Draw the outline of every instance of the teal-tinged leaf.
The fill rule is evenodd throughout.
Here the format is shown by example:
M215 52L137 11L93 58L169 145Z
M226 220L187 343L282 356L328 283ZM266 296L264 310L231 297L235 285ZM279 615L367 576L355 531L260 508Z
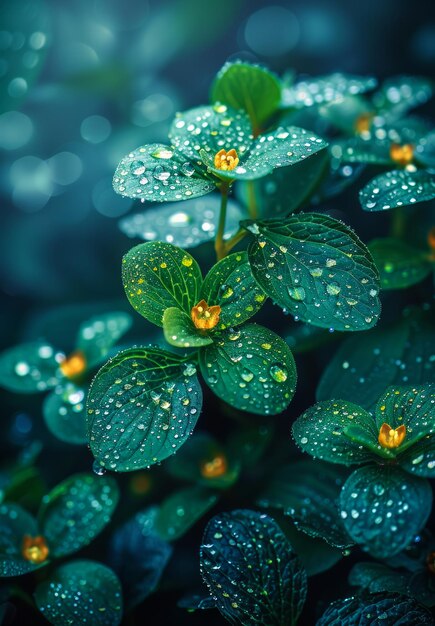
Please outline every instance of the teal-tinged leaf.
M373 103L388 119L403 116L410 109L422 105L431 98L433 91L433 82L424 77L406 76L394 76L384 81L373 96Z
M161 144L152 144L142 146L131 152L122 159L115 172L113 180L114 191L122 196L154 202L162 202L184 200L205 195L215 189L215 184L205 177L204 173L195 165L189 162L183 155L176 152L171 147Z
M88 432L91 450L100 464L115 471L130 471L147 467L152 464L163 460L177 451L190 435L196 424L202 405L202 392L193 366L180 357L160 349L151 348L133 348L122 351L99 371L91 386L88 398Z
M1 477L1 486L0 501L6 501L21 505L26 510L36 510L42 498L47 491L45 482L40 471L33 463L36 459L30 459L26 462L20 462L12 467L8 472L2 472ZM32 454L32 448L36 445L42 446L41 442L34 441L22 454L25 455Z
M212 106L203 106L194 108L176 115L169 132L169 137L173 145L188 161L202 165L200 151L213 160L215 155L222 149L226 150L235 149L240 159L248 150L252 141L251 126L248 116L242 111L238 111L223 104L217 104Z
M400 593L404 595L410 595L408 589L409 573L402 571L394 571L387 566L381 563L371 562L360 562L353 567L349 575L349 585L360 587L371 593L391 592Z
M234 253L229 255L214 265L205 278L200 293L200 298L205 299L209 306L217 305L221 307L219 322L216 328L222 330L232 326L236 326L244 322L255 314L261 307L266 300L266 296L252 276L247 253L243 251Z
M201 573L210 593L216 600L217 608L228 621L246 626L254 624L266 624L270 626L295 626L305 601L307 581L306 574L287 539L274 520L266 515L247 510L237 510L214 517L209 523L204 533L200 556L201 562Z
M405 170L397 170L383 173L377 176L368 183L359 193L360 202L363 209L369 211L379 211L391 209L400 206L404 206L426 201L431 200L435 198L435 174L424 170L409 171Z
M376 459L376 454L388 458L394 458L393 454L378 445L378 431L373 416L359 406L348 401L338 400L331 400L318 403L307 410L293 423L292 432L297 445L304 451L312 456L329 462L349 465L362 463Z
M376 165L387 165L392 166L393 162L390 156L390 141L386 139L378 139L369 135L367 137L363 136L358 136L337 142L331 146L331 152L334 157L345 163L360 163Z
M22 556L22 549L23 539L26 534L36 538L38 531L36 520L28 513L18 505L10 503L2 503L0 506L0 577L18 576L25 574L41 566L31 563Z
M384 626L429 626L433 624L433 620L431 614L413 599L396 594L388 594L382 593L347 598L333 602L316 623L316 626L374 626L380 624Z
M216 76L211 89L211 101L225 104L235 109L242 109L248 114L253 130L259 130L264 122L269 119L279 106L281 98L281 86L274 74L262 67L241 61L227 62Z
M420 140L415 148L415 157L418 162L424 166L428 168L435 168L435 131L432 131L422 138Z
M40 341L15 346L6 350L0 354L0 386L15 393L31 393L42 392L55 386L59 380L59 368L60 356L50 344Z
M116 482L112 477L98 476L91 474L78 474L70 477L55 487L43 500L38 516L39 525L50 549L50 554L54 557L61 557L72 553L89 544L103 529L109 522L118 502L119 494Z
M389 387L385 394L378 401L375 414L377 429L381 427L384 422L388 423L393 429L403 424L406 428L405 438L399 447L392 451L397 458L399 464L408 471L419 476L435 478L435 384L427 384L420 387Z
M212 436L204 432L197 432L188 440L179 452L168 460L165 466L166 470L175 478L184 480L215 488L226 488L233 484L238 477L240 466L236 455L233 459L226 452L225 448L218 443Z
M260 325L248 324L239 328L227 330L216 336L214 344L200 351L200 365L205 381L215 394L230 405L241 410L263 415L274 415L280 413L288 406L295 392L297 374L293 356L287 345L278 335Z
M429 260L426 252L410 246L402 241L390 238L372 240L368 246L380 274L381 286L384 289L401 289L409 287L422 281L432 272L432 264Z
M339 159L331 158L329 171L323 179L312 200L312 205L318 205L344 192L349 187L355 183L360 177L367 165L352 163L354 164L342 163Z
M432 491L427 479L412 476L397 466L387 466L369 465L355 470L347 480L340 494L340 509L346 530L355 542L366 552L376 558L387 558L398 553L406 547L424 526L430 514L432 503Z
M331 124L347 135L351 135L358 131L358 121L363 120L369 124L373 114L373 107L364 97L358 96L345 96L344 98L331 104L326 107L321 107L318 113Z
M163 328L166 341L170 344L177 347L186 348L201 347L213 343L212 339L205 331L201 331L195 327L189 315L176 307L171 307L165 310L163 317Z
M202 281L201 271L196 261L190 254L171 244L162 242L150 242L133 247L123 258L122 274L124 287L128 298L134 309L154 324L161 326L164 312L168 307L177 307L190 315L191 308L199 302L199 291Z
M62 565L53 571L48 579L38 585L35 592L35 599L37 607L48 621L56 626L68 626L79 624L88 624L94 626L118 626L122 618L122 594L120 581L112 570L106 566L96 562L87 560L77 560Z
M52 434L57 438L64 442L77 445L86 443L87 439L86 430L86 400L87 390L71 382L67 382L59 385L44 399L43 408L43 412L45 423Z
M196 486L181 490L173 494L163 501L156 516L154 529L162 539L169 541L176 540L186 533L202 516L216 504L218 497L216 492L206 488Z
M373 409L381 395L389 385L419 385L433 380L435 365L433 358L433 346L435 342L435 329L432 310L424 314L418 311L402 321L349 338L344 341L324 371L316 392L317 400L341 399L357 403L369 410Z
M107 313L109 314L95 316L81 325L78 333L76 345L77 349L83 352L86 358L87 366L88 369L94 367L103 361L108 354L113 345L128 331L132 323L132 319L129 314L122 312Z
M281 307L303 321L317 326L339 330L364 330L374 325L380 315L379 286L378 272L368 250L351 229L341 222L326 215L309 213L296 215L285 219L268 220L242 223L255 237L248 247L249 260L254 277L269 297Z
M164 241L183 248L192 248L209 241L214 240L217 230L220 202L220 198L213 193L204 197L177 203L169 203L156 209L151 209L125 217L119 221L119 227L122 232L129 237L152 241L156 240ZM227 239L239 229L239 222L243 217L241 207L229 198L227 205L226 221L224 238Z
M300 108L328 104L334 102L339 101L348 96L353 96L372 89L376 86L377 82L375 78L350 75L339 73L332 73L332 74L316 77L305 80L299 81L294 84L284 88L282 94L282 105L285 107L291 107Z
M241 158L239 164L235 169L228 171L223 171L215 168L211 159L206 162L208 169L219 177L231 180L254 180L265 176L276 169L293 165L315 154L328 146L327 142L312 132L295 126L281 127L280 128L258 136L248 151L246 158Z
M349 547L353 543L344 529L338 508L338 497L347 475L342 469L323 462L308 460L302 460L280 468L272 477L260 494L257 500L259 506L267 508L276 508L282 510L284 514L291 518L298 529L311 536L323 539L333 546L340 548Z

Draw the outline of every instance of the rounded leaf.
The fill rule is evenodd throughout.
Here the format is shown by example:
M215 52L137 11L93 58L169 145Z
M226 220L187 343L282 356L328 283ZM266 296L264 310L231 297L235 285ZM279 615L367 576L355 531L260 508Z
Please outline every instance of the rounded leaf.
M35 592L35 600L38 608L47 620L55 626L70 626L74 624L92 624L92 626L118 626L122 618L122 594L120 581L112 570L97 562L86 560L77 560L62 565L52 572L47 580L39 584Z
M263 415L274 415L280 413L288 406L295 392L297 376L293 355L285 342L277 335L268 329L256 324L248 324L239 328L227 330L217 336L213 345L204 347L200 353L200 365L202 374L207 384L218 397L237 409Z
M390 238L372 240L368 246L380 274L381 288L386 289L401 289L406 288L418 283L426 278L432 272L432 265L425 251L414 248L401 241Z
M103 315L98 315L88 320L81 325L78 334L76 344L77 349L84 353L88 369L94 367L103 361L108 354L113 345L128 331L132 323L132 319L129 314L122 312L113 312Z
M163 314L168 307L176 307L190 315L191 309L199 302L199 292L202 281L201 271L198 264L190 254L171 244L162 242L149 242L134 247L123 257L122 274L124 289L129 300L134 309L147 319L158 326L163 326Z
M40 341L15 346L6 350L0 354L0 386L15 393L30 393L43 392L55 386L58 382L60 377L59 368L60 356L50 344Z
M218 497L217 492L198 486L194 486L178 491L170 496L160 505L158 513L155 519L155 530L161 538L167 541L172 541L178 539L183 535L209 510L216 504Z
M40 529L47 542L53 557L61 557L72 553L89 544L103 529L109 522L118 502L119 496L117 484L113 478L84 473L70 477L58 485L47 495L43 499L38 518Z
M38 529L36 521L33 517L18 505L11 503L2 503L0 506L0 576L4 577L17 576L22 575L34 570L40 566L25 559L22 554L22 547L24 536L28 535L35 538L38 534Z
M342 100L347 96L353 96L374 88L377 83L376 79L372 77L363 77L338 73L331 74L300 81L283 89L282 98L282 105L285 107L301 108L326 104Z
M85 408L87 391L71 382L66 382L65 384L59 385L44 399L43 408L43 413L45 422L48 428L53 435L60 440L70 444L83 444L87 442L86 427L86 412Z
M341 514L346 530L355 542L366 552L376 558L384 559L397 554L406 547L424 526L431 512L432 500L432 490L427 480L412 476L398 467L369 465L355 470L346 481L340 495Z
M425 170L408 171L406 170L398 170L383 173L377 176L368 183L359 193L360 202L363 209L369 211L380 211L387 210L401 206L412 205L417 203L431 200L435 198L435 174Z
M171 345L182 348L191 348L204 346L213 343L212 337L196 328L188 314L175 307L171 307L165 310L163 317L163 328L166 341Z
M195 367L183 358L157 348L132 348L122 351L100 369L91 386L88 397L88 434L92 452L101 465L115 471L130 471L143 468L163 460L177 451L194 430L202 405L202 392L196 374Z

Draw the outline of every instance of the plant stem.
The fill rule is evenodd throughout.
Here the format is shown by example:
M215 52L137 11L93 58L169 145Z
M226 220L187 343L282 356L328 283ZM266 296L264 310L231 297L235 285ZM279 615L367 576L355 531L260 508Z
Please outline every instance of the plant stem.
M257 219L258 215L258 211L254 182L253 180L248 180L247 183L248 205L248 209L251 219Z
M232 237L225 242L224 243L225 254L223 255L225 256L245 237L247 233L244 229L240 228Z
M391 236L398 239L403 238L406 230L406 215L402 207L396 207L393 211L392 221L391 226Z
M226 253L224 238L226 215L227 204L228 198L228 186L223 184L220 189L221 193L221 203L219 217L218 228L215 241L215 248L217 260L223 259Z

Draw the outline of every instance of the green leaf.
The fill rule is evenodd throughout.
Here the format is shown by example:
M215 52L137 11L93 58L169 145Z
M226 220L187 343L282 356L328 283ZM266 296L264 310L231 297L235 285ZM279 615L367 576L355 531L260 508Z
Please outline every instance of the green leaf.
M83 323L80 327L77 338L76 347L85 354L88 369L94 367L102 362L108 354L113 345L128 331L132 323L132 319L129 314L122 312L113 312L103 315L98 315Z
M0 508L0 577L20 576L38 568L40 565L34 564L27 560L22 555L22 545L24 536L27 535L34 537L38 535L38 530L36 520L22 508L18 505L10 503L1 503Z
M422 170L411 171L403 170L397 170L383 173L377 176L368 183L359 193L360 202L363 209L369 211L380 211L413 204L430 200L435 199L435 174Z
M348 163L361 163L375 165L387 165L391 166L393 162L390 155L390 150L391 140L385 139L378 139L370 135L366 136L358 136L337 142L331 146L331 152L334 158L340 159L341 162Z
M419 141L415 149L415 157L418 162L424 166L428 168L435 168L435 131L430 132Z
M168 307L177 307L190 315L191 308L199 302L199 292L202 281L201 271L195 259L188 253L168 243L160 242L150 242L133 247L123 258L123 270L122 274L124 287L128 298L134 309L147 319L158 326L163 326L163 314Z
M278 109L281 98L281 87L277 78L269 71L259 66L240 61L226 63L217 75L211 90L211 101L225 104L235 109L242 109L249 115L253 130L258 130L265 121Z
M156 209L148 209L142 213L136 213L120 220L118 224L121 231L129 237L152 241L156 240L169 242L182 248L192 248L215 239L219 214L220 198L214 193L201 198L175 203L169 203ZM227 205L227 209L224 240L235 234L239 227L239 222L243 217L241 207L229 198Z
M21 344L8 349L0 354L0 386L15 393L31 393L42 392L55 386L59 381L59 356L53 347L45 342L39 341L34 343Z
M324 371L317 388L316 396L318 400L339 398L357 403L368 410L374 408L380 396L389 385L419 385L433 380L435 364L432 356L435 339L435 329L432 310L424 313L417 310L402 321L349 338L344 341Z
M297 528L310 536L323 539L334 547L345 548L351 546L352 542L344 529L339 513L337 503L341 488L347 476L342 469L328 464L310 460L302 460L281 468L276 472L261 493L257 501L258 505L265 508L277 508L282 510L284 514L291 518ZM297 482L293 479L297 475Z
M377 454L386 458L394 458L392 453L378 445L378 431L373 416L356 404L341 400L331 400L318 403L307 410L293 423L292 432L297 445L304 451L312 456L329 462L347 465L363 463L369 461L375 460Z
M384 81L380 87L373 96L373 104L385 114L388 119L404 116L409 109L422 105L431 98L433 90L433 82L425 78L405 75L392 77Z
M353 135L357 129L359 118L370 120L373 113L373 108L369 102L364 98L360 96L345 96L344 98L328 105L327 107L321 107L319 114L331 124L341 131L346 135Z
M203 331L198 330L193 323L189 315L176 307L171 307L165 310L163 317L163 328L166 341L170 344L177 347L186 348L201 347L213 343L212 338Z
M302 610L305 601L307 584L306 575L290 544L274 520L266 515L247 510L237 510L214 517L209 523L204 534L200 555L202 576L217 604L217 608L228 621L246 626L254 624L266 624L270 626L295 625Z
M318 326L338 330L363 330L374 325L380 314L379 287L378 272L367 248L357 237L352 230L341 222L326 215L310 213L297 215L284 219L269 220L242 223L255 237L247 249L254 278L273 301L302 321Z
M61 557L72 553L89 544L103 529L109 522L118 502L119 496L117 484L113 478L84 473L73 475L55 487L43 500L38 516L39 525L50 549L50 554L54 557Z
M302 354L313 350L327 344L335 341L339 337L338 333L331 333L326 329L302 323L297 323L291 328L290 332L285 334L284 338L294 354Z
M38 585L35 592L35 600L38 608L47 620L56 626L70 626L74 624L92 624L92 626L117 626L121 623L122 615L122 594L120 581L112 570L99 563L87 560L77 560L62 565L52 572L48 579Z
M157 348L132 348L122 351L100 369L90 388L88 399L88 434L92 452L101 465L116 471L130 471L143 468L163 460L177 451L190 435L196 424L202 405L202 392L195 373L195 368L183 358Z
M282 98L282 106L289 107L299 108L322 105L342 100L346 97L356 95L372 89L376 86L377 82L375 78L350 75L339 73L334 73L300 81L283 89Z
M376 425L379 430L385 421L394 429L403 424L407 427L404 442L397 448L392 451L401 467L414 474L425 477L435 478L435 385L427 384L421 387L389 387L385 393L379 400L375 411Z
M161 538L167 541L172 541L177 539L184 535L203 515L215 505L218 499L218 495L212 490L197 486L194 486L178 491L165 500L161 505L155 521L155 530Z
M412 247L402 241L390 238L376 239L369 243L368 247L373 257L380 274L381 286L384 289L401 289L409 287L422 281L432 272L432 265L428 259L428 254L421 250Z
M113 180L113 185L115 192L125 197L136 198L146 201L157 202L177 201L202 196L214 190L216 185L206 178L203 172L194 164L187 160L185 156L174 151L171 147L161 144L151 144L142 146L131 152L122 159L115 172Z
M236 326L244 322L254 315L262 306L267 298L254 279L249 265L247 252L243 251L231 254L214 265L205 278L200 293L200 299L205 299L209 306L218 305L222 308L217 329L223 330L231 326Z
M409 595L408 591L409 573L403 572L398 572L391 569L384 564L372 562L360 562L353 567L349 575L349 585L361 587L371 593L390 592L394 592Z
M194 108L176 115L169 132L169 137L175 148L191 162L198 163L203 166L202 152L213 160L215 155L222 149L228 150L235 149L240 159L247 153L252 142L251 126L248 116L242 111L238 111L223 104L218 104L211 106L203 106Z
M432 500L432 490L427 480L412 476L398 467L369 465L355 470L347 480L340 494L340 508L346 530L352 538L364 551L377 558L386 558L397 554L407 546L413 538L424 526L431 512Z
M431 614L414 600L397 594L372 594L366 597L356 596L333 602L316 623L316 626L346 626L383 624L383 626L429 626L434 623Z
M254 324L248 324L240 328L230 329L217 336L214 344L200 351L200 367L206 383L217 396L237 409L263 415L274 415L280 413L288 406L295 392L297 375L293 355L285 342L277 335L264 327Z
M316 538L298 530L296 526L291 523L285 524L279 519L279 524L285 535L290 542L308 576L309 577L327 571L343 558L343 551L332 546L320 538Z
M49 430L56 438L67 443L80 445L87 442L86 427L86 410L85 412L87 390L78 386L71 382L66 382L65 384L59 385L44 399L43 408L43 414L45 422Z

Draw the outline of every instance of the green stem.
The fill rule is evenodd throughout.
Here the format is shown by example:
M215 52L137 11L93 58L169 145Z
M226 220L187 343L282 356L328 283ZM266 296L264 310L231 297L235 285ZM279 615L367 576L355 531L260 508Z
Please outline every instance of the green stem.
M392 221L391 226L391 237L400 239L404 237L406 229L406 214L402 207L396 207L393 211Z
M240 228L233 236L224 243L225 252L224 256L225 256L244 238L247 234L245 230L241 228Z
M254 181L250 179L247 183L248 205L248 209L250 217L254 220L258 218L258 209L255 191Z
M217 260L224 258L226 252L225 249L224 234L225 230L226 214L228 197L228 193L229 189L227 185L222 184L220 191L221 191L221 201L220 212L219 217L218 228L215 240L215 248Z

